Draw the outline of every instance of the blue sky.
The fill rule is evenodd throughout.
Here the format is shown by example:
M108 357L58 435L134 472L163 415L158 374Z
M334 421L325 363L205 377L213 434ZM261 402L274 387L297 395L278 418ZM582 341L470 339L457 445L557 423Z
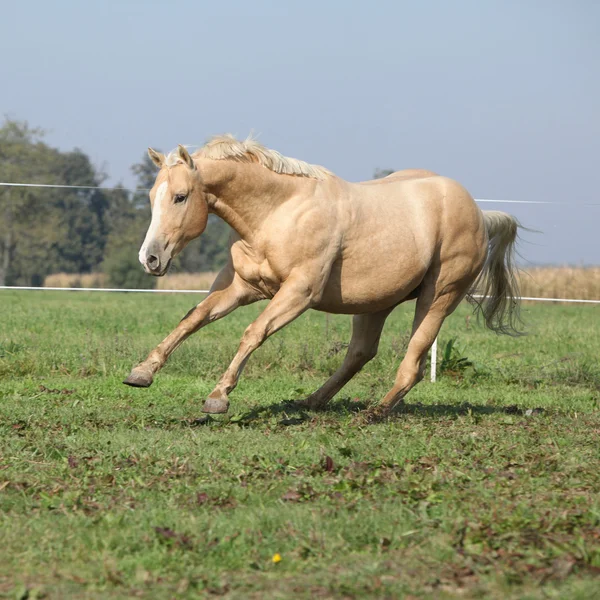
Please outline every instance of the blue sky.
M477 197L569 202L567 207L505 205L483 206L510 211L527 225L544 233L525 233L520 253L531 263L600 264L600 207L579 207L582 202L600 203L594 177L600 163L600 2L592 0L395 1L278 1L177 2L33 0L3 4L3 32L0 38L0 113L46 128L49 142L63 149L81 148L110 175L110 183L134 184L129 166L140 159L148 145L167 150L179 143L200 145L212 134L231 132L242 137L254 131L263 143L288 155L324 165L350 181L369 179L375 168L428 168L459 180Z

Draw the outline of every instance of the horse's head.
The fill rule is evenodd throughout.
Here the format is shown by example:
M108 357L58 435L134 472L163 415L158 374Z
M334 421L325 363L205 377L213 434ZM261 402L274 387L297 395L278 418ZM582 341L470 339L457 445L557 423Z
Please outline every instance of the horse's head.
M149 148L148 152L151 159L160 169L150 194L152 209L151 222L139 254L139 259L147 273L160 277L165 274L173 258L193 239L199 236L207 226L208 208L203 182L191 156L181 144L176 151L166 156Z

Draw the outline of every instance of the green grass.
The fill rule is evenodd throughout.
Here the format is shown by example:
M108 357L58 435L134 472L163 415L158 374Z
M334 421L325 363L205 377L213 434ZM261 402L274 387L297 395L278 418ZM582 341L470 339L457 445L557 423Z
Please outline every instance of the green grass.
M121 385L130 368L176 325L195 300L189 296L1 292L0 302L0 598L189 598L222 596L228 598L598 598L600 566L600 321L597 307L527 305L523 311L531 335L518 339L495 336L469 319L469 306L462 306L446 323L440 337L440 353L449 348L439 383L423 382L409 394L406 407L386 423L364 426L356 412L388 391L406 345L413 306L400 307L387 322L379 356L345 388L325 414L302 413L285 403L311 393L340 363L350 332L350 318L309 313L268 341L251 359L232 399L231 415L203 423L199 407L235 353L241 333L262 308L259 304L239 311L201 331L183 345L147 391Z

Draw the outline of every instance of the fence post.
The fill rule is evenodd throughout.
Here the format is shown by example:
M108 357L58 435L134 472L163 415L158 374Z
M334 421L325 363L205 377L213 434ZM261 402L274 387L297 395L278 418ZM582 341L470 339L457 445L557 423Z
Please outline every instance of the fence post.
M437 335L431 348L431 382L434 383L436 382L437 360L437 346L438 340Z

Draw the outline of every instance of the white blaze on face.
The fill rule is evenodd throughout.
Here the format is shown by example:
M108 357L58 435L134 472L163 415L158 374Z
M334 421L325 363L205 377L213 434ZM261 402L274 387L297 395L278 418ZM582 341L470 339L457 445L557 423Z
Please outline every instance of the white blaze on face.
M158 231L159 231L163 208L166 198L166 194L168 186L168 182L164 182L158 187L153 205L151 223L148 230L141 248L139 252L139 261L144 265L146 261L147 251L148 247L154 239Z

